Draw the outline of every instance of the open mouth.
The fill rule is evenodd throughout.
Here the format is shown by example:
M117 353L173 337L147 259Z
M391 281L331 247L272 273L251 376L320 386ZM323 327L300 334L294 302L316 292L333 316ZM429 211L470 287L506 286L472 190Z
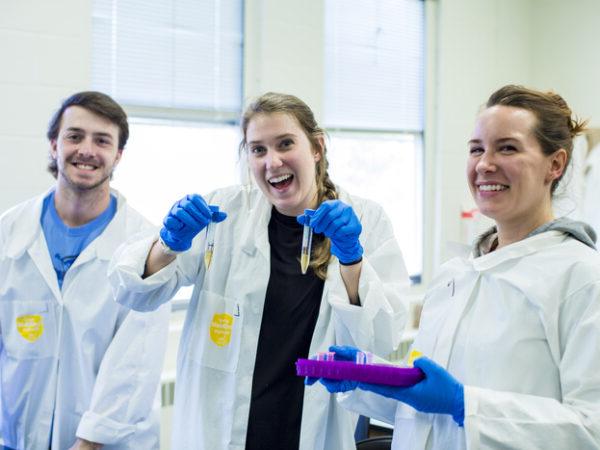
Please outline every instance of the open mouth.
M76 167L81 170L90 171L96 170L97 168L97 166L88 163L78 162L73 162L72 164Z
M481 192L492 192L508 190L510 186L499 184L483 184L478 186L478 190Z
M294 178L292 174L284 174L286 175L282 175L268 179L268 183L276 189L281 190L286 188L292 183L293 179Z

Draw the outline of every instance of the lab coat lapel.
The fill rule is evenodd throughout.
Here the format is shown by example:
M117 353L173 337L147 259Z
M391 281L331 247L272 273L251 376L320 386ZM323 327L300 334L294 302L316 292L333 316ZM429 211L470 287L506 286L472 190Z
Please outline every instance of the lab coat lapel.
M12 239L7 247L7 255L15 259L19 258L26 252L32 260L47 284L52 293L58 302L61 302L61 295L56 274L52 265L47 245L40 222L43 203L44 198L54 189L52 188L47 191L43 194L33 199L22 208L20 216L14 221L20 224L18 233L13 233Z
M451 306L447 311L447 315L438 337L433 355L432 355L436 362L444 367L448 367L449 360L459 323L468 307L475 299L476 288L480 282L480 274L476 272L472 271L472 275L468 277L453 278L448 281L447 289L447 293L450 297Z
M62 303L62 296L58 284L57 276L51 261L46 241L40 227L39 232L37 237L27 251L33 262L40 272L54 296L59 303Z

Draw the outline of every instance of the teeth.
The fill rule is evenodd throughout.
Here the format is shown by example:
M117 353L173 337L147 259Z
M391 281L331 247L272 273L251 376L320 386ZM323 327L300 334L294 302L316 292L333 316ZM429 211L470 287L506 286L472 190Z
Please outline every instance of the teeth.
M286 180L290 178L291 178L291 174L287 174L283 175L269 179L269 182L272 183L278 183Z
M508 189L508 187L503 185L497 184L495 185L480 185L479 188L480 191L499 191L503 190Z
M87 170L93 170L94 168L95 167L90 165L77 163L76 166L82 169Z

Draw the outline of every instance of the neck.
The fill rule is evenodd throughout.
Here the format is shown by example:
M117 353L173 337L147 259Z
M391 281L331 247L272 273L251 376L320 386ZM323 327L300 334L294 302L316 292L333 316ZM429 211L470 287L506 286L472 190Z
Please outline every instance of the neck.
M498 236L498 244L497 248L500 248L522 240L533 231L544 224L554 220L554 215L551 206L550 208L546 208L539 214L529 216L526 219L520 218L507 223L501 223L497 222Z
M104 212L109 205L110 199L110 190L108 184L104 186L89 190L75 190L67 188L61 183L57 183L54 199L55 208L62 221L69 227L75 227L83 225L90 222Z

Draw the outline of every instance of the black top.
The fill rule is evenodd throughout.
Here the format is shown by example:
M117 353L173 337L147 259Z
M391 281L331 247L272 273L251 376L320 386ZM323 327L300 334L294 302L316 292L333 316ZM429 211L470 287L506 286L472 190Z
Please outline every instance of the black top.
M302 236L302 226L297 223L296 218L282 215L273 208L270 222L268 226L271 261L270 279L267 288L254 370L246 445L246 450L298 450L304 389L303 378L295 375L295 363L297 359L307 357L320 306L324 283L310 267L305 276L301 274L300 259ZM313 246L322 240L322 236L314 234Z

